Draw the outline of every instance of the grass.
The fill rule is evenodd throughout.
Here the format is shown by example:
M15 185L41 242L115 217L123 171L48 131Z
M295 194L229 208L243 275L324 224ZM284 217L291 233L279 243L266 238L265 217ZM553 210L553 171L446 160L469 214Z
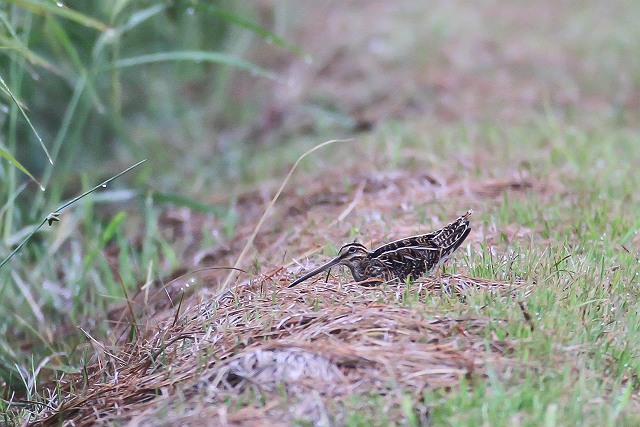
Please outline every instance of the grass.
M105 322L107 308L124 299L146 275L148 281L178 268L177 254L158 228L158 202L146 184L148 172L140 171L137 178L73 205L50 230L41 229L34 224L67 200L69 194L77 194L103 180L118 165L138 155L128 135L129 116L149 112L139 101L153 92L153 100L182 109L191 108L190 103L176 103L175 91L199 78L217 74L202 64L219 64L219 71L229 66L274 79L278 77L234 54L231 43L222 51L232 25L269 38L272 44L291 49L282 39L250 22L250 12L222 8L223 3L202 5L194 1L190 6L198 9L197 17L185 4L118 2L107 6L74 2L58 5L29 0L4 4L0 9L0 37L2 41L2 91L6 104L0 114L3 127L0 155L13 164L3 163L0 170L0 231L3 243L0 256L4 261L14 248L18 255L0 269L0 295L4 302L0 312L3 339L0 343L0 378L3 400L18 392L34 393L27 377L50 377L68 372L80 372L88 347L79 326L100 337L111 328ZM164 99L146 82L163 80L170 87ZM40 193L22 179L21 172L48 189ZM209 90L224 93L224 79L211 79ZM179 198L167 196L174 205L194 204L189 197ZM180 70L182 79L165 79L170 70ZM147 124L166 119L149 113ZM138 97L128 97L130 87L136 87ZM169 63L164 68L153 68L152 63ZM229 208L223 205L218 211L225 215ZM114 204L120 213L108 212ZM30 245L20 246L33 235ZM48 361L35 371L40 361Z
M638 215L633 209L637 196L631 192L620 195L630 201L625 209L616 201L602 198L602 193L621 192L622 182L638 178L610 169L593 176L585 166L595 164L606 154L592 143L600 137L589 134L580 145L560 134L554 148L565 154L561 163L553 165L540 161L530 169L550 186L556 178L563 184L543 191L504 189L493 195L439 199L447 211L456 211L456 206L470 204L474 209L474 231L469 248L461 250L449 271L492 280L524 280L530 285L530 294L517 296L532 319L528 323L515 300L482 291L472 291L462 300L436 294L398 293L392 288L378 290L375 299L385 307L402 306L428 317L443 315L452 318L482 317L492 319L480 333L487 347L508 343L513 349L501 355L508 364L481 363L483 374L445 390L436 388L424 392L423 403L435 425L513 425L571 425L588 418L588 425L621 425L637 422L636 374L639 367L633 355L637 353L637 311L634 303L639 267L637 259L621 247L633 247ZM391 239L395 229L384 226L389 217L401 228L415 219L417 210L430 209L430 205L417 204L413 209L403 211L396 199L377 200L374 193L363 197L347 219L334 227L328 240L338 242L358 230L362 240L376 236ZM348 425L382 425L404 419L411 424L413 415L407 415L407 403L375 395L358 397L341 404L334 402L333 420ZM331 287L319 295L315 284L300 290L312 313L341 306L342 302L330 302ZM272 236L291 233L300 227L300 219L275 214L279 221L267 221L265 233ZM286 249L280 247L274 252L254 257L258 277L281 264ZM622 171L640 156L640 152L630 147L626 151L607 150L605 161L620 165ZM341 205L320 211L313 207L304 220L322 226L345 208ZM266 322L263 312L245 305L240 294L235 303L244 311L243 322ZM378 156L373 135L369 141L355 141L348 149L364 149L362 155ZM274 398L259 391L260 399L248 398L233 411L254 406L263 407ZM524 158L543 157L535 143L518 140ZM247 236L258 217L239 220L236 232L241 242ZM508 150L487 164L488 168L519 163ZM305 197L345 188L340 178L334 188L306 186ZM399 158L398 170L406 174L396 184L411 183L414 175L401 163L414 160ZM368 211L386 212L382 221L371 226L365 218ZM275 294L269 299L274 314L283 307L282 297ZM297 200L294 191L284 192L280 209ZM271 292L280 287L276 282L264 282L260 287ZM420 141L413 141L400 147L410 151L420 146ZM350 288L352 304L358 304L360 291ZM230 322L224 330L240 334L235 322ZM439 149L456 151L456 141L444 141L448 147ZM346 146L326 155L339 158ZM352 197L358 188L356 183L347 194ZM425 228L436 226L427 218ZM479 156L486 148L475 146ZM625 184L630 191L635 181ZM347 278L338 280L346 287ZM462 174L463 182L472 183ZM269 242L256 243L258 248ZM300 240L298 245L310 245Z
M616 112L587 108L587 98L567 107L551 93L542 105L522 110L516 120L384 119L354 141L310 156L302 163L247 253L232 300L218 300L228 271L206 269L234 265L285 173L315 137L297 136L287 143L249 150L233 146L225 157L234 161L228 179L212 180L203 148L177 144L170 149L186 153L175 166L167 154L155 149L151 164L125 187L81 200L52 227L40 232L0 274L0 379L3 383L0 417L8 425L46 412L70 417L93 416L94 407L114 422L125 422L136 415L151 423L160 418L180 422L201 419L310 425L325 420L341 425L418 425L426 418L434 425L637 425L640 418L638 371L638 310L640 199L638 194L640 154L632 108L619 103ZM336 270L327 283L311 281L292 291L282 289L305 268L320 264L340 245L355 238L372 245L434 228L473 207L473 233L448 266L447 272L501 283L499 290L472 289L459 296L427 291L417 283L368 290L351 284L349 274ZM534 63L552 47L578 59L563 79L591 96L614 97L626 87L619 75L638 81L637 64L621 60L634 48L634 27L589 9L574 16L574 27L551 27L552 37L529 41ZM312 386L291 384L274 374L260 387L226 388L215 379L257 349L284 349L293 342L313 355L328 357L351 381L351 392L335 391L314 376ZM51 177L52 199L22 191L14 168L3 169L3 238L14 245L30 232L31 214L22 213L20 191L37 201L36 213L101 181L90 173L78 174L74 192ZM484 12L499 22L478 33L501 48L514 28L488 2L477 16L461 9L458 22L436 7L437 45L478 30ZM165 128L131 121L110 110L108 128L130 135L131 153L148 150ZM170 139L181 140L198 116L184 114L190 106L156 104L153 114L167 119ZM448 346L458 349L455 368L441 361L434 370L449 376L410 376L433 364ZM69 120L87 123L95 112L91 90L87 91ZM518 65L545 90L554 87L553 73ZM16 65L7 81L18 98L25 96L18 85L27 72ZM12 107L8 135L24 133L18 110ZM81 125L74 130L58 128L58 141L80 141ZM591 24L599 19L619 23L610 34ZM619 1L619 13L633 17L637 8ZM426 326L438 319L452 320L435 333ZM168 69L157 67L148 81L157 83ZM30 105L29 113L37 129L40 110ZM8 139L7 152L17 153L18 138ZM111 87L99 100L123 95ZM68 89L92 86L78 78ZM602 57L594 46L609 47L617 46ZM473 70L468 71L469 89L474 91ZM507 15L519 13L514 6L500 10ZM409 354L421 359L417 365L408 364ZM154 181L163 192L147 191ZM123 17L108 23L127 26ZM100 41L93 38L85 54ZM342 315L354 323L339 324Z

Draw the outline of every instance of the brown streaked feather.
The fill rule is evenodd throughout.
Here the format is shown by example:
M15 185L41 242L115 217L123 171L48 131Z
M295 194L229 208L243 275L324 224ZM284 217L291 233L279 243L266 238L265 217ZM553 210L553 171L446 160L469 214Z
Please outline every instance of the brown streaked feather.
M428 248L430 249L411 247L407 247L385 252L376 258L388 268L392 273L392 277L385 280L389 280L396 278L402 281L409 277L415 279L430 271L437 265L441 258L441 251L435 248Z
M466 238L470 231L469 221L468 219L472 212L470 209L467 213L441 229L427 234L413 236L397 240L384 245L376 249L372 253L372 257L378 256L385 252L392 251L406 247L430 248L437 249L451 248L452 253Z
M363 245L356 243L344 245L340 250L338 256L331 261L292 282L288 287L293 287L299 283L336 265L345 265L350 269L355 280L362 283L398 280L403 281L408 278L416 279L425 274L429 273L439 264L445 262L450 256L462 243L470 233L469 217L473 211L468 212L443 228L431 233L404 238L384 245L370 252Z

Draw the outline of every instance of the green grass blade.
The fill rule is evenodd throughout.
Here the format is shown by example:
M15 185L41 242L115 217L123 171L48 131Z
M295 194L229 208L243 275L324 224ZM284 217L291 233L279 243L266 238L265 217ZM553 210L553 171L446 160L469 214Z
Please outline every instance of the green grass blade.
M62 56L62 51L67 55L63 59L71 61L78 71L87 70L83 63L78 52L65 29L54 17L52 17L46 21L44 30L45 30L47 36L47 40L53 49Z
M164 4L157 4L150 7L143 9L131 14L131 15L125 24L117 28L117 31L121 32L125 32L136 27L140 24L157 15L166 10L167 6Z
M110 18L111 22L115 21L116 19L131 1L132 0L114 0L111 7L110 14Z
M39 0L9 0L9 3L15 4L17 6L39 15L52 14L65 18L85 26L96 29L102 32L108 31L109 27L100 21L65 6L58 6L58 3Z
M136 12L131 15L125 24L122 25L113 29L113 31L103 33L96 42L92 50L92 55L94 59L98 58L105 46L112 42L121 35L134 28L140 24L157 15L166 9L166 5L162 4L158 4Z
M147 161L144 159L131 166L112 177L99 184L95 186L91 189L72 199L64 203L52 213L59 213L67 207L88 195L96 191L101 188L106 188L108 184L123 175L145 162Z
M85 275L92 264L99 251L103 249L106 244L114 237L120 227L122 223L127 217L126 212L120 210L115 216L109 223L100 238L100 242L98 246L93 248L93 249L87 256L84 260L83 270Z
M282 47L295 53L301 56L307 56L306 52L294 45L287 42L273 33L260 26L237 15L230 12L214 6L206 6L200 3L196 3L195 8L201 11L216 15L225 20L253 32L266 39L270 43Z
M0 77L0 83L5 91L7 92L16 105L37 138L40 144L50 163L53 164L53 160L51 158L48 151L41 138L22 107L19 102L1 76ZM21 170L29 176L36 182L39 182L17 162L14 158L12 162ZM38 184L44 192L44 188L38 183Z
M163 52L122 59L113 62L112 67L124 68L156 63L176 61L211 62L234 66L248 71L253 74L265 77L274 80L280 80L276 74L234 56L222 53L199 51L176 51L174 52Z
M636 234L640 229L640 218L633 227L629 228L629 229L623 236L620 240L619 244L623 245L627 244Z
M31 178L35 183L37 183L40 189L44 191L44 188L26 168L16 159L10 153L0 146L0 157L4 158L25 174Z
M64 141L67 137L72 120L75 115L82 96L88 84L87 81L88 79L87 74L82 73L75 84L72 96L67 106L61 123L59 127L55 138L52 145L53 158L57 158ZM48 167L43 174L42 178L44 186L48 186L49 181L53 173L53 167ZM34 206L40 206L42 202L42 197L40 197L35 200Z
M6 14L0 12L0 22L2 22L8 31L10 36L0 35L0 45L3 49L12 50L22 56L34 65L40 66L56 74L61 75L61 71L50 62L33 51L31 50L23 43L13 25L7 18Z
M47 20L46 31L47 39L54 51L58 51L62 60L70 59L81 76L74 76L75 80L69 83L74 86L76 81L89 74L89 70L82 60L79 53L65 28L53 17ZM87 91L98 111L103 112L105 108L103 103L99 97L98 92L95 87L93 80L89 79L86 82ZM65 59L62 50L66 56Z
M221 214L222 210L213 206L199 202L190 198L174 194L162 193L153 193L152 196L154 203L166 203L181 207L186 207L194 211L211 214Z
M96 191L101 188L106 188L109 183L145 162L147 161L145 159L133 165L123 171L95 186L91 189L72 199L64 203L55 210L45 217L21 243L0 263L0 270L22 247L26 242L30 240L33 235L46 223L49 222L49 225L58 220L58 214L67 207L88 195Z
M62 72L50 62L41 56L30 50L17 40L0 35L0 45L2 50L8 51L12 51L25 58L30 63L48 70L56 74L61 76Z

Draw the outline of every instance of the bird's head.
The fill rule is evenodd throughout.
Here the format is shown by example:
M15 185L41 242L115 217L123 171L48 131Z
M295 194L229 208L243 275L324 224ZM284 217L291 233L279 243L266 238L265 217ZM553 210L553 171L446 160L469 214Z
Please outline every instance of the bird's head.
M290 284L289 287L292 287L311 277L327 270L336 265L344 265L348 267L353 271L354 266L358 265L358 263L366 259L369 253L363 244L356 243L345 244L339 251L338 254L334 259L299 278Z
M338 254L334 260L337 260L336 264L340 264L348 266L353 265L367 258L369 253L367 249L361 244L357 243L350 243L341 247Z

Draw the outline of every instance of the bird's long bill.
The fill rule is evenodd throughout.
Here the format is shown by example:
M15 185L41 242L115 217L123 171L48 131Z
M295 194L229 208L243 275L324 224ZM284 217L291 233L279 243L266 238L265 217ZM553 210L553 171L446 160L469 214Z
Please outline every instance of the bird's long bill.
M334 266L338 264L341 260L340 258L336 258L331 261L315 269L301 277L296 280L289 285L289 288L293 287L309 278L329 269Z

